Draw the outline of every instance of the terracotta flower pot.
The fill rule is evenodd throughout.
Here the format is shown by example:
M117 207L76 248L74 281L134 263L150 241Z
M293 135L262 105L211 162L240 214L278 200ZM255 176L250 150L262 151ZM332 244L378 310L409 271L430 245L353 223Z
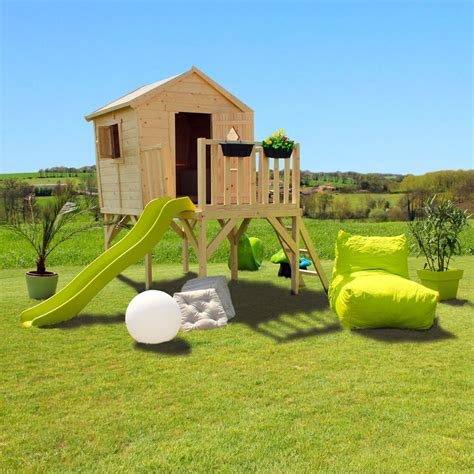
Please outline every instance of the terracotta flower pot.
M46 299L50 297L55 294L57 286L58 280L58 274L54 272L47 272L44 274L40 274L34 271L26 272L26 280L28 292L30 298L39 300Z
M428 270L417 270L418 277L423 285L438 292L440 296L440 301L443 300L455 299L457 296L459 282L463 275L463 270L454 269L450 269L445 271L439 272Z

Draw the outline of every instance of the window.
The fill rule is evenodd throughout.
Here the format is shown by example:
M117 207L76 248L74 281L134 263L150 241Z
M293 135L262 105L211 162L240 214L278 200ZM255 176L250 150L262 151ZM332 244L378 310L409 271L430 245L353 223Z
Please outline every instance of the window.
M109 158L115 159L121 157L120 135L120 128L119 124L115 124L108 126L98 126L98 138L99 152L100 158L104 159Z

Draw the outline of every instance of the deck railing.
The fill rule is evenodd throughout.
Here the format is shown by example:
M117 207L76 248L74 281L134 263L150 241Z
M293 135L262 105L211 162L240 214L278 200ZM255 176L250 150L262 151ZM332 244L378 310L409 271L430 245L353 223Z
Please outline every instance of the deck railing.
M224 156L220 146L221 140L217 140L200 138L197 145L198 165L198 206L201 210L209 206L280 206L299 207L300 195L300 165L299 144L295 144L291 157L287 159L266 157L260 142L240 142L248 144L254 144L253 150L250 156L241 158ZM210 147L210 185L207 184L207 147Z

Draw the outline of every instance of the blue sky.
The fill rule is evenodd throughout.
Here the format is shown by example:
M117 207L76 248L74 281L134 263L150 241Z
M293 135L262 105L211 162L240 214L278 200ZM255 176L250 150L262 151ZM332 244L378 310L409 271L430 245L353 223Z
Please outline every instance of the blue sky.
M255 109L256 138L262 138L281 126L302 145L302 168L320 171L347 170L370 172L420 173L440 169L473 168L473 7L471 2L440 1L264 2L227 2L117 2L107 1L1 2L1 149L0 172L30 171L55 165L78 166L95 163L92 126L83 119L84 115L137 87L182 72L195 65Z

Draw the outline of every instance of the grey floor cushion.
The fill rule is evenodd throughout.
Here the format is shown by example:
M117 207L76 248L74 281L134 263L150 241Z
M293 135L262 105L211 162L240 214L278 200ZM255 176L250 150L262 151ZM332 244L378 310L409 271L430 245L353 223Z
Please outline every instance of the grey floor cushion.
M173 296L181 310L181 330L188 331L195 329L211 329L227 325L228 320L219 296L216 290L211 288L211 289L196 290L177 293Z
M212 288L216 290L218 294L223 306L228 319L233 318L236 313L232 301L226 278L225 276L214 276L210 277L202 277L189 280L182 286L182 291L187 291Z

